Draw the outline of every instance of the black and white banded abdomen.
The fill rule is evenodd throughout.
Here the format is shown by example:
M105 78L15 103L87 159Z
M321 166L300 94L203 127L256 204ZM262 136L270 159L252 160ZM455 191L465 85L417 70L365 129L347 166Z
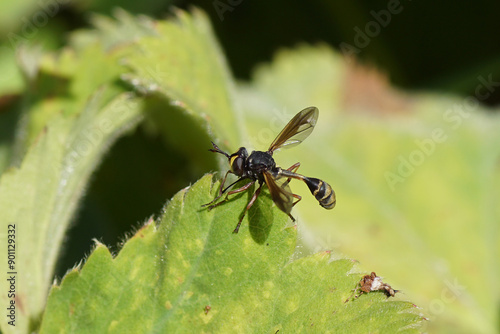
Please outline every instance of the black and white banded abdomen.
M329 184L317 178L313 178L305 177L304 180L311 192L318 201L321 206L326 209L332 209L335 207L336 201L335 193Z

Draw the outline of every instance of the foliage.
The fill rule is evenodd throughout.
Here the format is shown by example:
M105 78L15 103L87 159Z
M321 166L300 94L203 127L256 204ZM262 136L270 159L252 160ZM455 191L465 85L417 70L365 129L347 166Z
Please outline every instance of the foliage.
M42 333L72 332L76 329L81 332L141 333L178 331L183 328L196 332L247 332L306 331L323 332L342 330L352 332L379 331L392 332L421 320L412 304L407 302L387 302L382 294L344 303L359 279L359 275L347 275L354 264L348 260L331 261L329 251L290 262L295 246L297 230L293 227L285 228L287 216L271 206L269 195L259 201L251 212L250 225L235 236L231 234L233 223L246 204L246 196L230 202L221 210L200 210L201 204L208 202L215 195L216 187L212 187L211 175L207 175L190 188L179 192L168 204L158 226L151 220L132 236L114 260L105 246L99 243L81 270L73 269L64 279L61 285L53 287L42 326Z
M191 15L179 10L175 19L156 21L118 11L116 21L105 17L94 18L97 29L74 34L67 49L33 58L30 50L18 55L28 82L23 104L15 105L23 116L0 159L14 164L0 178L0 225L17 223L19 244L30 246L17 253L18 268L30 268L28 279L18 281L19 300L24 306L17 331L36 330L41 320L42 332L72 331L175 330L188 324L209 332L236 331L269 332L298 330L321 332L422 331L422 317L413 305L400 299L413 299L430 315L436 329L469 332L494 332L498 290L484 288L488 277L496 277L500 239L497 224L499 122L497 118L472 109L469 101L425 95L411 96L392 91L376 76L345 62L326 46L304 47L280 53L272 64L259 67L251 83L234 84L206 17L195 9ZM52 289L45 309L46 296L62 241L91 175L118 136L135 129L137 123L163 136L164 140L186 154L188 163L206 171L216 158L205 151L211 138L233 153L242 144L264 150L293 114L312 104L320 109L320 119L311 137L297 148L275 154L279 165L287 167L300 160L300 173L325 179L337 191L338 205L333 211L322 210L303 184L292 183L292 189L304 197L295 210L302 243L320 253L307 256L293 255L298 235L267 195L261 197L237 236L230 233L249 198L245 194L210 212L200 207L214 197L216 186L207 175L190 188L182 190L166 205L164 215L150 220L128 240L115 258L104 244L98 243L84 264L73 269ZM344 304L361 276L343 254L357 258L365 269L390 277L391 286L402 291L396 301L374 292ZM454 104L466 109L461 113L451 108ZM2 322L2 332L13 330ZM7 290L5 281L0 289Z

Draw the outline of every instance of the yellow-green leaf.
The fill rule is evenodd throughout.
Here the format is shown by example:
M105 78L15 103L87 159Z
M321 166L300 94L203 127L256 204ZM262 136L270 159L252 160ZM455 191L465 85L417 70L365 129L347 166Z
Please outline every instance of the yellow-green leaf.
M212 175L207 175L190 188L180 191L168 204L158 226L151 220L129 240L114 259L105 246L98 244L81 270L75 269L64 278L60 286L53 286L42 325L41 333L130 332L138 333L203 332L226 333L245 332L262 333L289 332L348 332L352 333L375 332L416 332L422 318L412 303L388 300L382 293L373 293L345 303L361 276L350 274L353 264L349 259L332 261L328 251L291 262L296 240L296 227L285 227L288 217L273 205L269 195L264 193L249 212L238 235L231 232L249 197L242 195L210 211L200 206L211 200L217 191L218 183L212 185Z

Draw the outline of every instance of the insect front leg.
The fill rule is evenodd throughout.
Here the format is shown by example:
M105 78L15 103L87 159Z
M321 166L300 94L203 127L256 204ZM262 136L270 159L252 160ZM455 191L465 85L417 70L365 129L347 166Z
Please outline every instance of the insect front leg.
M236 227L233 232L234 234L238 233L240 227L243 219L245 217L246 213L252 206L256 200L260 193L262 185L262 183L260 183L258 188L253 195L241 217ZM250 183L252 184L256 182L254 181Z
M217 197L213 200L210 202L206 204L203 204L202 207L204 207L210 205L215 202L220 198L221 198L224 192L223 190L226 179L229 173L232 171L228 170L225 175L220 185L219 189L219 193Z
M216 207L224 203L228 200L228 196L234 194L242 192L246 190L252 186L255 182L256 181L253 181L249 183L240 188L233 190L227 193L225 198L221 201L208 207L208 210L211 210ZM238 179L237 183L239 181ZM227 190L227 189L228 188L224 189Z

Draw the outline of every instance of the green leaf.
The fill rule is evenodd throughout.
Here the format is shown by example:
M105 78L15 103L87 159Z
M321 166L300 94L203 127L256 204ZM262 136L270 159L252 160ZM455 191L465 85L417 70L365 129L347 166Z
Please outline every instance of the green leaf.
M176 21L139 20L122 13L117 22L98 18L99 29L74 37L72 48L28 66L38 69L26 102L26 121L17 133L25 134L24 147L29 150L19 170L12 170L0 180L0 212L8 212L0 223L23 222L22 242L31 248L18 257L24 268L33 266L28 286L20 286L22 304L28 306L17 330L36 330L57 253L69 221L91 173L114 138L139 118L136 98L126 120L114 120L127 88L142 94L140 106L146 110L146 126L163 134L168 142L190 155L190 163L205 171L214 155L206 151L211 138L234 150L242 144L264 150L295 112L315 104L322 114L312 136L298 148L276 154L278 165L286 167L300 160L302 174L321 178L334 185L339 201L335 211L324 211L302 183L292 182L292 189L304 198L293 212L313 248L335 250L335 260L340 252L360 258L368 271L377 270L410 299L417 298L436 319L433 307L449 295L445 281L461 274L461 262L455 260L452 275L437 260L451 256L451 251L470 256L465 266L475 268L470 259L485 258L466 294L447 300L438 323L455 322L469 329L487 331L493 327L495 292L487 294L482 284L486 277L496 277L492 259L498 231L490 222L496 219L498 211L491 213L494 201L484 203L479 200L496 196L497 179L484 178L476 199L485 212L470 211L469 216L487 217L483 232L489 252L465 254L454 239L441 243L446 236L470 233L450 230L462 217L457 213L441 231L436 217L443 217L441 198L460 199L453 177L439 179L432 171L413 185L418 192L403 189L418 172L407 177L396 194L391 192L384 173L398 168L398 154L415 148L414 138L426 139L441 120L420 110L443 110L428 96L417 104L381 89L374 91L391 109L413 108L415 115L406 115L398 125L389 119L342 112L345 108L350 111L379 106L375 103L363 104L366 92L352 92L358 74L327 47L303 47L281 53L273 64L260 67L252 83L235 87L207 19L196 9L192 15L179 11ZM292 332L301 331L327 332L415 331L422 320L411 303L387 300L382 293L373 293L344 304L362 275L354 274L350 260L330 261L329 252L291 261L296 241L295 228L284 228L288 217L274 207L266 192L250 212L238 236L230 234L249 198L247 193L209 213L199 207L214 197L208 177L192 189L183 191L173 199L159 227L151 222L128 241L115 260L104 245L98 245L81 272L75 269L64 278L61 287L54 286L43 321L43 331L124 331L184 329L193 326L208 331ZM497 122L480 115L476 130L467 132L441 163L450 170L463 165L476 149L474 143L493 155L486 161L478 159L476 172L495 174ZM102 115L111 115L111 131L102 137L93 135ZM441 192L432 214L425 215L429 189ZM88 150L82 143L87 140L99 142L74 162L75 147ZM472 299L489 312L483 319L467 302ZM454 160L455 151L469 146L463 160ZM447 211L457 210L449 201ZM489 135L490 147L482 147ZM462 193L471 182L461 184ZM467 207L470 203L462 199L461 206Z
M113 18L101 15L94 14L91 18L94 29L81 30L73 33L70 37L70 45L77 50L84 49L91 45L98 44L106 50L111 51L116 48L125 49L127 45L132 44L136 41L145 36L152 35L156 35L155 25L155 21L150 18L145 16L137 17L117 7L114 11Z
M15 329L19 332L27 332L40 315L44 308L48 287L53 279L53 271L56 259L71 218L92 172L111 143L122 133L136 123L139 118L138 109L138 101L127 94L122 94L108 103L102 99L107 93L102 89L94 94L81 113L67 116L63 115L54 118L45 128L28 151L20 167L11 169L4 173L0 181L0 225L6 229L9 224L15 224L17 249L15 256L15 268L8 271L16 271L28 279L18 279L16 287L16 300L18 313L16 327L12 328L3 321L0 326L6 334ZM1 305L7 305L10 300L5 293L0 298ZM0 284L1 291L8 291L8 281L2 280ZM0 258L0 266L7 269L7 256ZM6 245L6 234L2 233L0 241L2 245Z
M16 57L14 49L4 42L2 44L0 41L0 70L3 75L0 78L0 96L6 94L11 94L20 91L23 87L23 83L21 74L16 64Z
M70 220L92 172L113 140L138 120L139 102L134 99L129 101L126 95L119 96L127 87L118 79L127 70L120 62L126 56L140 49L136 46L129 46L138 38L157 33L149 20L139 20L132 27L127 24L133 18L119 12L119 27L107 27L104 19L98 20L101 30L94 34L82 34L83 38L74 40L74 49L67 48L57 54L39 57L22 57L24 70L31 82L23 104L25 116L17 131L17 142L13 146L18 148L15 156L22 160L21 167L7 172L0 181L0 195L2 215L0 223L5 226L11 223L22 224L24 233L19 232L19 242L30 246L16 260L24 268L34 266L28 279L22 279L20 285L19 307L23 314L16 329L22 332L35 329L37 320L44 306L47 289L52 278L55 261ZM193 26L189 30L175 29L176 23L162 24L158 27L167 31L173 29L177 41L190 41L191 45L198 45L196 38L206 41L202 53L213 54L211 59L223 65L219 51L213 48L215 44L207 23L200 18L200 28ZM215 92L210 93L211 87L208 83L202 91L208 91L207 101L222 93L222 97L214 100L223 106L222 110L214 104L214 109L229 115L229 121L233 118L225 89L217 85ZM226 80L225 73L208 62L201 70L210 69L211 75ZM197 116L198 127L205 133L204 141L208 142L206 117ZM155 101L163 100L163 107L167 100L163 94L157 99L145 99L149 109ZM136 32L123 39L116 34L123 29ZM180 55L173 53L168 55L173 62ZM188 113L187 123L192 124L193 113ZM147 60L138 71L142 71L151 63ZM203 113L203 102L200 110L195 108L198 115ZM182 14L186 23L191 24L186 14ZM12 330L3 323L1 328L7 331ZM191 80L171 84L184 85ZM203 147L204 157L209 155ZM185 108L175 107L177 112ZM5 234L1 241L7 241ZM7 286L5 280L1 286ZM197 149L202 150L197 142ZM8 301L5 295L2 300Z
M120 55L118 52L110 53L103 52L101 46L95 43L77 52L71 49L66 49L58 54L47 54L42 56L40 60L29 60L29 64L24 64L26 73L29 67L35 67L35 73L31 87L27 92L26 97L27 120L23 123L24 128L17 131L26 131L24 146L28 147L51 119L62 112L66 115L80 113L87 103L90 96L103 85L107 85L107 89L102 92L104 101L108 101L125 90L116 82L124 69L117 60Z
M280 52L273 63L261 67L256 71L253 83L239 89L251 141L257 149L265 149L283 126L302 108L315 104L320 110L319 120L312 135L298 147L275 154L274 158L279 165L287 167L298 161L302 163L298 173L320 178L331 184L337 195L337 207L332 211L323 210L304 185L295 181L290 184L293 191L303 196L303 200L293 209L306 238L305 242L314 251L331 249L359 260L367 271L375 270L390 278L393 286L405 292L430 318L430 330L466 333L492 333L498 330L498 304L500 290L491 284L491 277L497 277L500 266L499 192L500 118L494 113L488 113L476 103L481 97L470 96L463 99L425 94L408 95L393 91L378 74L348 63L327 47L304 47ZM488 92L486 76L477 82L480 93Z
M169 99L171 106L175 106L210 132L218 134L218 138L233 143L240 141L241 133L244 129L234 101L233 83L231 79L221 51L215 39L207 17L200 11L194 10L192 15L182 11L178 11L175 20L167 21L159 21L155 26L157 35L140 39L134 47L134 52L126 58L126 62L133 72L128 79L134 86L147 92L155 92ZM165 134L185 128L173 122L167 122L163 120L160 125ZM199 150L199 142L184 149ZM157 120L159 116L152 115L153 119Z
M421 319L412 303L388 300L383 294L373 293L344 304L359 279L360 275L348 275L354 263L348 260L331 261L329 251L290 262L295 247L296 227L286 227L287 216L273 206L268 193L261 196L244 220L239 234L233 234L234 225L249 199L244 194L210 211L200 207L212 199L219 184L212 185L212 176L207 175L189 189L182 190L168 204L158 226L151 220L126 242L119 254L114 258L103 244L98 244L80 271L75 269L64 278L60 286L54 286L50 294L40 333L88 332L133 333L174 332L188 330L192 332L255 332L262 333L315 331L323 333L328 331L361 332L392 332L401 329L405 332L416 332Z
M199 175L214 168L214 157L206 152L216 132L219 136L214 140L221 141L221 147L240 142L244 127L241 123L241 117L237 112L238 108L234 101L234 85L222 53L214 38L212 30L206 16L198 10L194 10L192 15L179 10L175 18L168 21L155 21L142 17L136 18L122 11L116 11L116 20L98 16L94 17L94 21L98 29L76 33L72 39L75 49L84 48L97 42L107 49L112 50L118 49L121 64L125 64L131 72L121 76L139 93L145 95L145 125L148 130L162 134L167 145L184 154L195 174Z
M85 48L96 43L109 50L119 50L120 64L125 64L131 72L121 76L139 93L145 95L146 127L153 132L161 133L168 146L174 147L179 152L190 152L186 156L195 173L199 175L213 168L214 158L206 152L214 133L220 135L214 140L221 141L222 148L229 143L240 142L244 130L237 106L234 102L234 85L222 53L215 39L207 17L201 12L195 9L191 15L178 9L176 17L168 21L156 21L143 17L133 17L123 11L116 11L116 20L98 16L93 17L97 30L79 32L73 35L72 42L76 49ZM199 145L206 142L208 146Z
M33 29L37 29L32 22L26 19L26 15L31 15L36 9L41 10L35 6L36 2L35 0L30 0L28 1L17 2L15 1L5 1L1 2L0 9L0 31L2 35L6 33L10 33L14 30L19 26L22 25L27 31L31 33Z

